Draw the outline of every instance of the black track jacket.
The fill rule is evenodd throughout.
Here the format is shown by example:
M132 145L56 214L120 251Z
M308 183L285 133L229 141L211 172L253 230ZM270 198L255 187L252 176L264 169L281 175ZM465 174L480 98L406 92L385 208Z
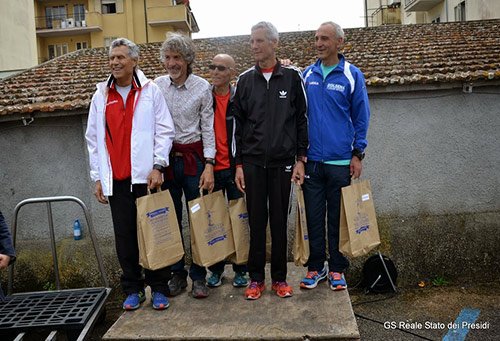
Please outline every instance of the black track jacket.
M235 137L236 143L236 164L242 164L243 161L263 167L279 167L294 164L296 156L306 156L308 145L307 102L300 70L295 67L284 67L278 62L268 83L257 64L241 74L238 78L234 100L236 123Z

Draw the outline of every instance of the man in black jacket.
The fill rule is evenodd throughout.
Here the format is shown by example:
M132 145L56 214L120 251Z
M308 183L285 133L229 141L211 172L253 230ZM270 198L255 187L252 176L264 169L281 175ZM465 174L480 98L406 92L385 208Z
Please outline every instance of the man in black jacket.
M275 27L269 22L260 22L252 27L250 45L257 64L241 74L238 80L234 103L236 110L236 184L239 190L246 193L250 230L250 249L248 266L251 282L245 293L245 298L253 300L258 299L264 290L266 251L266 228L269 216L272 243L271 254L271 269L272 289L281 297L290 297L294 293L286 281L287 271L287 211L291 186L291 180L300 184L304 181L304 166L308 144L308 132L306 112L306 99L300 70L294 67L286 67L281 65L276 57L279 35Z
M11 235L6 223L5 219L3 215L0 210L0 270L5 268L13 262L14 262L16 257L14 247L13 247ZM3 301L4 296L1 286L0 289L0 301Z

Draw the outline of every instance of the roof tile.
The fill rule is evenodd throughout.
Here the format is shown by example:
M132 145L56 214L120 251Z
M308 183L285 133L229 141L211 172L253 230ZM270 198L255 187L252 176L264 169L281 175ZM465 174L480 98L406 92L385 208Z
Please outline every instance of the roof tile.
M345 29L346 41L344 52L347 58L364 72L367 85L373 87L383 86L458 82L500 79L500 20L494 20L415 25L397 25L366 28ZM96 83L105 80L109 73L106 50L101 48L76 51L52 60L16 75L0 81L0 115L16 113L47 112L88 108ZM193 72L205 78L209 77L209 65L213 56L218 53L228 53L233 55L240 73L254 63L250 51L248 35L214 38L196 39L197 54ZM315 62L314 31L280 33L279 57L288 58L301 68ZM165 73L159 59L160 42L140 45L141 53L140 66L147 76L153 78Z

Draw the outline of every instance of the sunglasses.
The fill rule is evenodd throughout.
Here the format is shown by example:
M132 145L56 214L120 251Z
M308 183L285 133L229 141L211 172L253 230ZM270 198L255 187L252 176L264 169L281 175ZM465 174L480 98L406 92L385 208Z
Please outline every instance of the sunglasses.
M222 72L228 70L226 69L230 69L232 68L221 65L217 65L211 64L213 65L209 65L209 69L211 70L215 70L216 69Z

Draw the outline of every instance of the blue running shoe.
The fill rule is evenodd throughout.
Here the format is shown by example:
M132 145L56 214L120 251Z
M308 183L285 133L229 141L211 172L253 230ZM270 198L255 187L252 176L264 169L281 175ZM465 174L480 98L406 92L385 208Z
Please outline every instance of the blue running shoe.
M213 272L207 281L207 286L210 287L218 287L222 284L223 274L224 273L217 273Z
M123 303L122 307L123 309L128 311L135 310L140 307L140 304L144 302L146 297L145 296L144 292L140 291L141 292L130 294L129 294Z
M168 308L169 306L169 301L167 297L163 294L159 292L152 292L152 303L153 309L158 310L163 310Z
M236 287L246 287L248 284L248 280L246 277L246 273L244 272L235 272L235 275L233 281L233 286Z
M300 287L306 289L311 289L316 288L319 282L325 280L327 277L327 270L326 265L320 272L316 271L308 271L305 278L300 282Z
M335 291L347 289L347 284L344 275L344 273L334 272L329 272L328 279L329 277L330 288Z

